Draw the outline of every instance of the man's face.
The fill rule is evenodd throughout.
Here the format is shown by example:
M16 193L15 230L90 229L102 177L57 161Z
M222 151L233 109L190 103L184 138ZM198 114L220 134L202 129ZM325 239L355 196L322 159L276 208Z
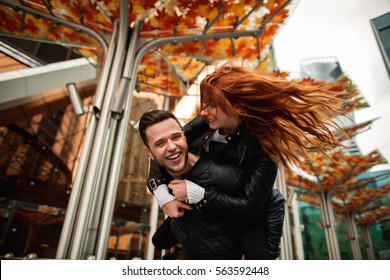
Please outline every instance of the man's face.
M146 150L150 158L157 161L157 163L167 170L173 176L182 174L187 166L188 158L188 147L186 139L180 126L175 120L170 118L161 122L148 127L146 130L146 138L148 141L149 148L145 147Z

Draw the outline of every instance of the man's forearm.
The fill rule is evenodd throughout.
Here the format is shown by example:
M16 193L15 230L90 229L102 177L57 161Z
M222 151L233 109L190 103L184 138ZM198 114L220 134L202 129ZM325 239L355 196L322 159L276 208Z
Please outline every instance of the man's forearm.
M185 180L187 192L187 195L188 201L185 201L190 204L195 204L202 200L204 198L205 190L204 188L189 180Z
M167 203L175 199L175 197L169 193L169 191L167 185L163 184L161 185L160 185L155 189L153 193L156 199L158 204L161 208Z

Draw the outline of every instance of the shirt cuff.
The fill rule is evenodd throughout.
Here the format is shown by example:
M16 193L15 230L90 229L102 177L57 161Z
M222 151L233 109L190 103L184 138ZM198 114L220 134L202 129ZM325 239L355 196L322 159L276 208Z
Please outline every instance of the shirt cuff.
M161 184L163 185L159 185L154 191L154 195L156 199L159 206L162 207L167 203L173 200L175 200L175 196L171 195L166 184Z
M204 198L205 190L204 188L191 181L185 179L186 186L187 192L188 203L191 204L195 204L202 200Z

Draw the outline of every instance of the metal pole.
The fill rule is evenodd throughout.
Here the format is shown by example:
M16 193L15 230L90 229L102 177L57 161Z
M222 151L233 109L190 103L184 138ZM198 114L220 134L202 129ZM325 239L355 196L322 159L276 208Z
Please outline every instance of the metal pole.
M375 260L375 256L373 248L373 246L370 234L368 229L369 229L368 225L366 224L362 224L361 226L363 239L367 254L368 259L371 260Z
M96 95L94 99L93 106L94 113L99 116L104 98L106 92L107 82L109 79L109 75L112 70L112 66L116 47L116 43L118 40L119 22L115 19L113 27L113 32L110 39L109 48L106 57L103 69L99 78L105 82L103 83L99 83L96 91Z
M334 218L331 204L329 192L321 191L320 196L320 204L321 214L327 245L329 259L334 260L339 260L340 256L337 237L335 230L334 222Z
M106 166L103 171L107 180L104 180L106 198L103 207L101 207L102 211L100 229L101 231L98 237L96 249L96 254L99 254L99 259L105 259L107 250L108 239L111 229L111 223L113 215L118 185L118 181L120 170L120 161L113 160L112 157L115 159L121 159L123 154L123 145L116 145L116 142L125 142L128 127L127 122L122 119L123 102L127 94L129 82L128 78L122 76L122 78L119 82L119 87L111 105L111 113L114 120L110 129L108 140L110 142L108 146L109 151L106 155ZM133 62L135 54L135 45L137 41L138 31L139 26L136 22L135 30L133 29L132 35L124 66L123 73L127 74ZM121 110L112 110L113 107ZM130 112L131 103L128 106ZM111 166L107 164L111 162ZM120 100L118 105L118 100Z
M298 205L296 197L296 193L293 193L293 198L291 202L291 206L293 219L293 233L295 249L296 256L298 260L304 260L304 253L302 237L301 226L299 214Z
M92 255L96 256L96 249L97 239L99 235L99 231L102 227L101 222L103 209L105 204L106 188L102 187L97 187L95 190L92 206L91 216L88 224L86 237L85 238L86 242L84 245L84 250L82 258ZM113 144L117 125L117 122L113 121L107 132L108 137L104 146L103 153L103 157L99 166L97 182L97 186L107 186L107 179L109 176L109 165L104 163L110 163L113 148ZM108 230L110 230L112 226L108 225Z
M352 212L348 212L344 214L345 218L345 222L346 221L348 237L350 241L352 252L355 260L361 260L362 258L359 243L357 230L354 221L353 217L354 213Z
M326 241L327 250L329 259L333 259L332 251L331 242L328 231L327 220L326 215L325 204L326 202L324 198L324 193L322 192L319 194L320 206L321 219L324 232Z
M107 96L104 101L102 110L96 133L94 144L92 150L86 177L84 187L85 189L83 198L80 204L79 218L77 223L70 255L70 259L79 259L81 255L82 246L86 230L85 226L88 222L93 198L90 194L93 194L96 187L96 181L98 168L100 161L102 158L103 147L105 142L107 129L111 120L111 115L109 111L116 85L118 78L118 72L122 69L124 58L124 53L126 42L128 28L127 7L127 1L121 0L121 9L119 34L117 47L111 73L109 82L107 88Z
M82 192L82 183L84 179L86 167L87 167L90 154L90 149L92 144L96 126L97 120L93 115L87 129L79 162L71 194L69 200L62 230L56 254L56 259L63 259L67 258L67 255L70 244L71 237L74 229L74 226Z
M97 120L96 116L92 116L89 122L85 136L76 174L70 198L68 203L66 215L61 233L56 255L57 260L67 258L67 252L69 249L71 236L73 231L80 200L82 192L82 185L84 181L85 175L89 160L91 148L93 143L97 125ZM103 100L107 84L108 72L110 72L115 48L115 39L117 35L118 23L114 24L114 30L110 42L109 48L98 85L95 98L96 99Z
M124 107L122 103L114 102L111 110L115 110L111 113L115 114L119 113L119 109L121 109L120 114L125 106L124 116L121 119L115 142L115 148L113 152L111 171L109 173L107 192L105 203L103 210L101 232L99 236L96 254L98 259L104 259L106 254L108 239L111 227L110 225L113 215L113 210L117 190L120 167L124 145L126 138L131 109L134 87L132 88L130 84L131 80L126 77L123 77L120 83L119 89L116 100L122 100L127 97L125 105ZM136 51L136 45L139 28L138 22L136 22L133 28L129 47L126 58L125 66L123 72L124 74L130 72L129 67L133 64ZM137 69L133 69L134 72L137 72Z
M146 259L149 260L153 260L154 258L155 248L152 242L152 239L153 235L157 229L159 207L157 203L156 199L153 198L150 213L150 231L148 237L147 250Z
M285 214L283 230L283 234L281 240L281 250L280 259L285 260L292 260L293 258L292 246L291 235L291 229L289 215L289 206L286 199L285 202ZM283 194L285 198L287 198L288 194L288 192L285 180L284 173L284 167L280 165L277 174L274 186L277 189Z
M351 248L351 249L354 259L356 259L356 251L355 244L353 241L355 237L354 238L353 230L351 225L350 216L348 212L344 214L344 218L347 230L347 237L349 241Z
M338 240L336 232L335 222L334 218L333 207L331 201L331 196L330 192L326 192L326 201L327 199L326 206L326 210L328 214L329 224L330 225L329 230L332 239L332 243L334 259L337 260L341 259L339 248Z

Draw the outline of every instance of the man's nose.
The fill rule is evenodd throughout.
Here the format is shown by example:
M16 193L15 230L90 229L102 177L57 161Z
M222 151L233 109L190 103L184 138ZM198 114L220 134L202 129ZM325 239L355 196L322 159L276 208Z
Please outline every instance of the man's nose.
M176 144L171 140L168 140L167 143L167 149L170 150L174 150L176 148Z
M202 109L200 113L201 116L206 116L207 114L207 109Z

